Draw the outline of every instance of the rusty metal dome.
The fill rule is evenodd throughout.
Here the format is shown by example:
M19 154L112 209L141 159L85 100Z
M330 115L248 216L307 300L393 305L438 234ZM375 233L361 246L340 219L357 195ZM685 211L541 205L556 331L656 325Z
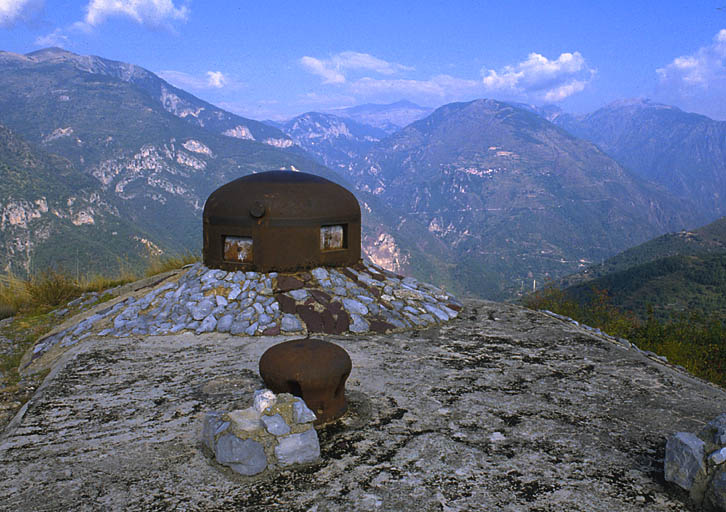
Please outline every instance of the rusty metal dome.
M295 171L269 171L242 177L224 185L213 192L206 201L203 214L203 230L204 234L203 259L207 267L228 270L291 271L323 265L330 266L352 265L360 261L360 207L354 195L342 186L319 176Z

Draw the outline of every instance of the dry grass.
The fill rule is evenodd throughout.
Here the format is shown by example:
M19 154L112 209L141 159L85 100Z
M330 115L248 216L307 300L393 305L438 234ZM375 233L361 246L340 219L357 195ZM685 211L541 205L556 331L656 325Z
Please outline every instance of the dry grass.
M65 272L54 270L49 270L26 279L13 275L0 276L0 320L23 312L48 310L68 302L86 292L98 292L141 279L142 277L155 275L170 270L178 269L188 264L200 261L200 256L188 252L183 254L152 259L144 272L136 271L127 266L122 265L119 274L115 276L90 275L75 279Z
M151 276L171 270L182 268L183 266L201 261L200 255L187 252L182 254L153 259L150 263L145 272L146 276Z
M14 316L25 304L29 303L30 298L25 285L25 280L19 278L11 274L6 276L0 276L0 319Z
M54 270L47 270L25 281L25 287L28 293L30 300L30 305L39 308L56 306L67 303L81 295L83 291L76 280L72 278L66 273Z

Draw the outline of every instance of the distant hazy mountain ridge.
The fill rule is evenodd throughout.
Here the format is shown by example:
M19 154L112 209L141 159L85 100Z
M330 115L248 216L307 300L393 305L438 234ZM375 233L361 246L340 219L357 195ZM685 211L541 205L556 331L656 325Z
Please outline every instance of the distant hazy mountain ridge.
M660 184L677 197L691 201L707 219L726 214L726 122L713 120L701 115L684 112L675 107L651 102L647 100L635 99L617 101L590 114L583 116L561 115L554 117L553 121L577 136L593 142L633 173L644 179Z
M281 128L295 143L299 145L309 153L316 156L324 164L333 169L347 169L350 162L361 156L371 149L377 143L388 135L384 130L359 123L350 119L322 113L310 112L298 116L282 124Z
M351 107L333 110L329 112L339 117L343 117L351 119L360 123L381 129L390 134L416 121L425 117L431 113L434 109L427 107L422 107L411 102L404 100L389 104L367 104Z

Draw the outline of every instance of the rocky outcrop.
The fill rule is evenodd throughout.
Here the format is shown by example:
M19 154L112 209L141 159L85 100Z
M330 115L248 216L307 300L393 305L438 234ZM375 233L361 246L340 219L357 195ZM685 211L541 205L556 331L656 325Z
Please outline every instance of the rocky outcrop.
M726 510L726 454L726 414L722 414L711 421L696 434L688 432L678 432L668 439L666 446L664 469L665 479L676 484L688 492L694 503L702 505L708 510L722 511Z
M425 329L383 334L321 336L345 348L354 365L346 386L349 411L337 422L318 429L321 460L305 467L284 467L246 478L210 459L200 436L207 412L248 407L252 391L265 387L257 373L259 359L267 348L291 336L247 337L218 333L108 338L92 336L70 348L53 366L44 383L0 436L0 502L7 510L172 510L400 510L475 510L670 511L697 510L685 491L664 481L665 440L675 432L699 431L700 426L726 410L726 392L666 364L574 324L511 305L468 301L457 320Z

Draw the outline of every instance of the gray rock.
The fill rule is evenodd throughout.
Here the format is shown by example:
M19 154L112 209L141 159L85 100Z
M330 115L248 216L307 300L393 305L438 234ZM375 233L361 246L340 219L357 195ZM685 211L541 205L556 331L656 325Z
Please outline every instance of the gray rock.
M264 313L264 307L261 303L256 302L251 306L258 315Z
M458 316L458 312L450 308L445 305L439 305L440 309L446 313L448 315L449 319L452 319Z
M227 299L230 301L234 300L238 298L242 292L241 288L237 285L235 285L231 290L228 295Z
M421 314L421 312L417 309L411 306L408 305L403 308L403 311L411 314L417 316Z
M248 476L254 475L264 471L267 466L267 461L262 444L251 439L242 440L231 434L222 434L218 439L215 446L215 457L219 463L230 467L238 473Z
M329 274L327 270L323 267L319 267L317 268L312 269L311 274L319 281L324 280L329 278Z
M229 330L230 334L236 335L241 334L246 332L250 325L248 320L238 320L240 319L234 321L231 325Z
M294 315L290 314L283 314L281 324L281 330L284 332L295 332L303 330L302 322Z
M440 322L445 322L449 320L449 316L444 312L438 308L426 303L424 307L427 311L436 317Z
M397 310L401 310L405 305L406 304L402 301L398 300L389 301L391 302L389 303Z
M350 315L352 321L349 327L350 332L359 333L368 331L369 325L367 321L360 316L354 313Z
M182 330L186 327L186 323L177 323L170 328L169 332L172 333L176 333Z
M259 324L257 323L259 322L255 322L249 326L245 331L246 334L250 335L254 335L257 330Z
M414 289L418 287L418 280L412 277L404 277L402 281L403 284Z
M215 280L216 280L216 275L217 271L216 269L212 269L207 271L201 276L200 280L203 282L209 282Z
M221 418L223 411L211 411L206 413L203 421L202 438L203 444L213 452L215 451L215 435L219 427L224 423L229 423L223 421Z
M684 432L678 432L672 436L667 440L664 464L664 474L666 480L675 483L685 490L690 490L698 473L705 470L704 455L705 443L692 433Z
M279 462L282 466L286 466L299 463L306 463L316 461L320 456L320 448L317 433L313 427L308 430L298 434L292 434L278 439L278 444L275 448L275 454Z
M280 414L276 414L271 416L267 415L263 415L261 419L266 429L270 434L278 436L285 435L290 432L290 428Z
M217 324L217 319L211 314L204 319L196 330L196 333L199 334L213 331Z
M354 299L347 298L343 298L342 300L344 308L351 314L364 315L368 314L368 310L366 306L360 302ZM359 331L353 331L356 332L361 332Z
M301 398L297 397L293 405L293 414L295 423L301 424L315 421L316 417L315 413L310 409L309 409L305 403Z
M287 293L297 301L301 301L306 299L309 295L309 293L304 289L299 289L295 290L292 290Z
M712 464L719 465L726 462L726 447L715 451L709 455L708 459Z
M343 297L347 296L347 290L345 287L337 286L332 289L332 293L335 295Z
M258 320L258 321L261 326L265 326L269 325L273 321L271 316L263 312L259 315Z
M217 324L216 328L218 332L229 332L234 321L234 316L230 314L226 314L220 318Z
M212 314L216 316L220 316L224 314L226 310L226 307L224 306L216 306L212 311L211 315Z
M210 299L206 298L190 308L190 312L194 320L198 321L202 320L210 315L214 309L215 305Z
M432 315L428 314L424 314L419 316L419 319L425 323L423 324L435 324L436 320Z
M226 306L228 305L228 301L226 297L219 295L215 295L216 299L217 306Z
M191 321L186 325L186 329L192 330L196 330L200 325L200 322L198 321Z
M726 511L726 469L720 469L713 477L706 491L705 497L705 501L713 510L722 511Z

